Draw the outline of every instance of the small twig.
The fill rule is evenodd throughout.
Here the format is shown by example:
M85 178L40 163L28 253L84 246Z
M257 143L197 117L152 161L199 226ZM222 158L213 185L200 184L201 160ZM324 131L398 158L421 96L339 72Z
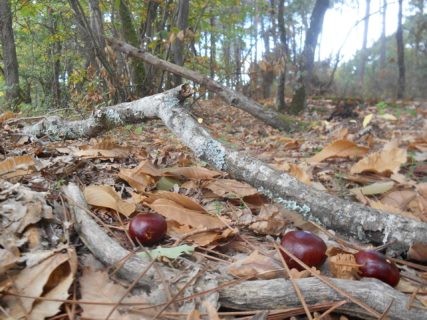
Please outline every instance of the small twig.
M348 302L345 300L341 300L343 301L340 301L335 304L321 315L318 317L316 317L316 320L320 320L324 317L328 315L334 311L336 309L342 306Z
M378 320L382 320L387 318L386 317L394 301L394 299L392 299L386 308L381 316Z
M132 291L135 286L139 281L148 271L150 269L154 262L154 260L152 260L147 266L143 272L137 277L134 280L119 300L113 307L108 314L105 319L106 320L108 320L110 317L118 307L126 296Z
M272 244L273 242L274 247L279 255L281 261L287 273L297 295L300 301L309 320L312 320L313 318L307 305L303 295L302 294L300 289L296 283L295 280L290 272L290 271L289 267L284 258L281 254L278 246L273 240Z

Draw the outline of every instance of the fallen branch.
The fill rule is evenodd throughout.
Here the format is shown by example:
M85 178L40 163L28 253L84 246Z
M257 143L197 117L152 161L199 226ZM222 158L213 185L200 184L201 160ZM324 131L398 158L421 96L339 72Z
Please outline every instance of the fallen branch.
M99 110L87 120L68 122L63 121L57 118L47 118L35 125L24 129L27 134L33 134L38 136L46 134L53 138L78 138L84 136L92 136L115 125L123 125L155 117L160 118L169 129L186 145L191 148L197 157L209 163L212 167L229 173L236 178L249 183L274 200L290 209L298 211L307 219L321 224L338 232L348 238L354 238L362 242L376 244L393 243L387 248L397 254L405 251L415 242L427 243L427 224L389 213L381 212L363 205L347 201L308 187L290 175L275 170L266 164L241 152L230 150L210 136L208 132L195 121L181 105L183 97L188 95L188 86L184 85L159 94L138 100Z
M113 48L128 55L141 59L157 68L167 71L198 83L219 96L229 104L245 111L275 128L286 131L294 131L298 129L297 123L295 119L286 118L286 116L271 109L266 109L261 105L245 96L222 85L206 76L194 71L158 58L155 56L122 41L111 38L108 38L107 41Z

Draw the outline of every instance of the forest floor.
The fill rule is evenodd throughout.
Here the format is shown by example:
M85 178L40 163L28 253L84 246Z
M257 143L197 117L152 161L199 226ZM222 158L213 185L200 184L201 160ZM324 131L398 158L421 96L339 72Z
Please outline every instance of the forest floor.
M273 250L270 240L277 240L280 234L297 227L317 233L326 241L329 251L336 247L336 239L332 239L317 226L301 220L298 216L278 208L251 186L209 169L206 164L196 159L189 148L185 147L158 119L113 130L95 139L53 142L22 135L14 119L0 120L0 178L20 185L0 185L0 223L0 292L3 304L0 312L16 318L24 313L55 319L71 319L76 316L106 318L111 311L112 316L134 319L130 311L111 310L119 298L126 295L126 288L111 281L104 268L96 269L89 252L76 235L61 187L71 181L80 186L92 211L108 234L130 251L133 247L126 232L129 219L138 211L157 211L169 220L167 237L162 243L162 247L178 247L188 254L175 259L162 252L163 262L178 269L190 261L235 277L247 277L255 271L244 267L256 247L260 253ZM313 100L301 118L308 125L302 132L284 133L269 127L253 117L218 100L200 101L191 104L190 110L195 119L210 132L213 137L230 148L245 152L315 188L352 201L358 201L375 208L427 223L427 103L410 101L398 104L355 105L349 117L337 116L326 122L336 107L331 100ZM415 296L427 308L426 284L427 270L421 265L414 275L419 282L403 278L397 289L405 293L417 290L425 294ZM412 248L407 257L420 264L427 263L427 248ZM224 225L211 229L209 213L221 214ZM277 262L268 261L256 271L261 273L274 267ZM187 221L185 217L188 213L197 214L199 225ZM79 299L95 303L78 305L70 301ZM164 311L162 318L174 318L172 311ZM321 268L322 274L336 276L329 269ZM232 317L220 309L219 318ZM184 197L174 198L169 191L177 192ZM188 252L183 243L196 245ZM183 314L188 319L197 319L196 315ZM40 302L34 303L34 297L45 297ZM399 263L400 268L407 271L408 266ZM123 301L135 301L136 295ZM47 292L48 285L56 289ZM294 277L304 277L308 274L299 274Z

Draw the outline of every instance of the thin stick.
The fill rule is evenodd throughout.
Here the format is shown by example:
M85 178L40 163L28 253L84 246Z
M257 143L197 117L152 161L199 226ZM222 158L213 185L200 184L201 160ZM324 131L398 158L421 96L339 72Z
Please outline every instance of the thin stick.
M115 310L116 310L123 300L130 292L144 275L145 275L154 263L154 260L152 260L145 269L138 277L136 277L129 287L127 289L120 299L116 303L110 311L106 317L105 320L108 320Z
M346 299L341 301L335 304L325 312L323 314L316 318L316 320L320 320L324 317L328 315L336 309L347 303Z
M290 272L290 271L289 267L284 258L281 254L278 245L274 242L272 242L274 246L274 247L279 255L281 261L287 273L297 295L300 301L309 320L312 320L313 318L309 309L302 294L300 289L296 283L295 280Z
M356 298L355 298L342 289L338 287L329 280L324 277L317 274L310 269L307 265L286 249L280 245L279 249L281 250L289 256L299 264L305 269L309 271L311 275L317 278L324 283L351 301L378 318L382 315L363 302Z

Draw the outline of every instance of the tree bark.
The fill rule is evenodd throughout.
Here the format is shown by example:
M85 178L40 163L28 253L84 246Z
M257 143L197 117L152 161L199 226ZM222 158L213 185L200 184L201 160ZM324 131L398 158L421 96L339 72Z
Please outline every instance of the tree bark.
M386 25L387 5L387 0L383 0L381 12L382 14L382 29L380 41L380 69L383 70L385 69L386 61Z
M125 2L125 0L119 0L119 15L121 23L121 34L125 41L135 46L139 46L138 36L132 21L133 18L128 6ZM133 90L133 94L137 97L143 97L146 93L144 89L145 70L142 62L132 57L129 64L130 76ZM151 83L153 81L150 79Z
M360 62L360 75L359 73L360 79L359 78L360 83L360 87L362 95L364 91L365 71L367 56L367 41L369 28L370 12L370 6L371 0L366 0L365 3L366 7L365 11L364 24L364 29L362 43L361 55Z
M223 100L232 105L249 113L255 117L265 122L269 125L275 128L286 131L293 131L298 129L296 121L291 119L287 119L278 113L272 110L264 109L261 105L239 93L236 92L222 85L211 79L196 72L168 62L136 48L128 44L118 40L109 38L108 42L117 50L132 56L138 57L154 66L181 76L205 86L209 90L219 95Z
M178 11L177 23L177 27L179 31L172 44L171 45L171 49L173 57L173 62L180 66L184 66L184 52L185 34L188 27L189 7L189 0L179 0ZM178 85L182 83L182 78L180 75L176 75L174 78L175 85Z
M299 114L305 107L306 97L310 92L310 87L314 64L314 56L319 34L321 33L325 13L329 6L329 0L316 0L316 2L311 15L309 28L307 29L303 53L301 59L297 81L292 101L289 110L291 114Z
M281 48L281 54L283 61L283 66L278 78L276 98L276 107L279 112L284 112L286 107L285 100L285 92L286 74L287 70L286 66L288 53L285 24L284 17L284 0L278 0L278 7L277 22L279 33Z
M388 250L396 254L404 252L415 242L427 243L427 224L392 214L378 211L360 204L350 202L310 188L293 177L275 170L264 163L241 152L230 150L214 139L190 116L184 108L180 108L179 102L183 100L191 93L188 84L163 93L108 108L99 109L89 118L85 120L66 122L56 117L49 117L30 127L26 128L25 133L38 136L48 135L52 138L59 139L76 139L80 137L93 137L116 126L139 122L147 118L159 117L170 130L202 160L207 162L216 169L228 172L234 177L250 184L276 202L303 215L306 219L323 224L327 228L333 229L348 238L354 238L362 242L374 244L382 244L390 242Z
M0 0L0 39L2 44L3 62L4 66L3 70L5 79L6 89L6 106L14 111L21 101L21 92L19 82L19 67L16 52L15 40L12 25L12 14L9 0Z
M398 0L399 7L398 12L398 26L396 34L397 52L398 77L397 90L397 99L403 99L405 92L405 65L404 52L403 33L402 18L403 4L403 0Z

